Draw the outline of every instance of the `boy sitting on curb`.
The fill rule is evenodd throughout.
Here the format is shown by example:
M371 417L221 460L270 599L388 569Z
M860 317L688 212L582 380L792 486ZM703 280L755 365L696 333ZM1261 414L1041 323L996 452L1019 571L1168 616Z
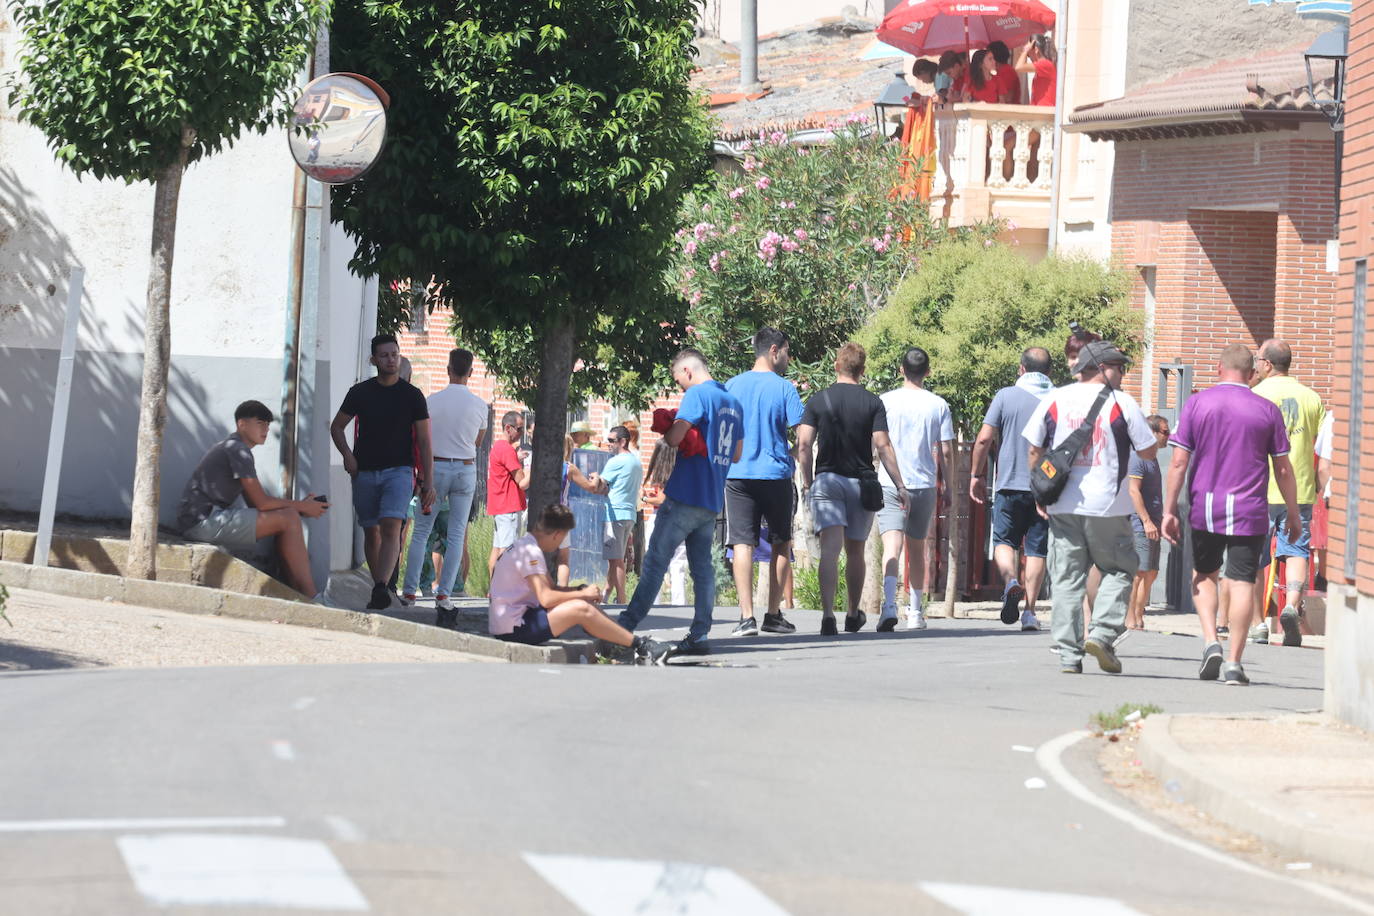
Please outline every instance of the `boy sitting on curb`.
M533 645L542 644L576 626L580 626L593 637L611 644L632 649L634 664L663 665L668 659L670 646L647 637L635 636L601 611L602 590L596 586L574 587L553 585L544 555L556 551L567 533L576 527L572 511L567 506L552 504L544 508L534 529L514 542L499 558L491 581L489 619L489 632L499 639Z

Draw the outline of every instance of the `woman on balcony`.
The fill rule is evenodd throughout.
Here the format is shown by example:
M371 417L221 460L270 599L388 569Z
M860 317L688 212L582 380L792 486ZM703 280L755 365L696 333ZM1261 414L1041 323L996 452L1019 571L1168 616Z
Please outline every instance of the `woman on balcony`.
M1035 106L1054 107L1056 103L1056 85L1057 73L1049 38L1045 34L1032 37L1018 52L1015 69L1019 73L1032 74L1031 95L1031 104Z
M996 62L997 78L1000 83L1003 97L1002 101L1006 104L1022 104L1022 90L1020 74L1014 68L1010 49L1005 42L997 39L988 43L987 49Z
M982 49L974 52L969 70L969 101L996 104L1006 101L1004 84L997 76L995 59L989 50Z

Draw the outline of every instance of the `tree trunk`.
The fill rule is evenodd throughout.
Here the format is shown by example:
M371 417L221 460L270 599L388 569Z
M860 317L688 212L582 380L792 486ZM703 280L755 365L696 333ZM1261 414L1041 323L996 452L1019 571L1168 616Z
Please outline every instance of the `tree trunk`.
M570 385L576 340L576 328L570 315L560 309L542 328L542 356L535 402L535 427L530 486L528 492L528 519L531 528L545 506L558 502L561 486L561 463Z
M160 495L160 464L163 436L167 418L167 394L170 354L170 297L179 189L195 131L183 125L182 140L173 160L159 172L156 180L150 267L145 312L145 350L137 436L137 450L132 505L127 575L134 578L155 579Z
M876 620L881 611L883 596L882 540L876 521L870 527L864 550L866 572L859 608Z
M814 529L814 520L810 510L809 498L799 496L793 527L795 563L796 568L809 570L815 568L820 556L819 540ZM802 478L799 466L794 472L794 484L797 493L801 495Z
M947 572L945 602L945 615L950 618L956 617L956 603L965 574L965 567L967 527L960 518L968 512L968 481L964 471L964 454L957 439L953 452L953 465L950 476L951 504L949 509Z

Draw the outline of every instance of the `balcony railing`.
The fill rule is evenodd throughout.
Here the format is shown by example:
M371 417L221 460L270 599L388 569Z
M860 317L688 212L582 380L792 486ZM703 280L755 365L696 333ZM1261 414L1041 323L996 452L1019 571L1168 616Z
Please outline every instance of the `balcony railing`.
M993 216L1009 220L1024 228L1047 229L1049 225L1053 116L1053 108L1026 106L971 103L953 105L936 113L937 165L932 197L933 210L954 225L970 225Z

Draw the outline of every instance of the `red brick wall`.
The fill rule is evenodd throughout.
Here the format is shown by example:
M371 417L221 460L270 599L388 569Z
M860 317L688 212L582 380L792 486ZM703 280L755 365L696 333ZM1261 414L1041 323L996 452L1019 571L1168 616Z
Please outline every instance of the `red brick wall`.
M437 310L426 318L423 331L405 330L397 334L402 355L410 359L412 366L412 382L428 396L447 385L447 363L449 351L459 345L449 333L449 313L445 310ZM473 376L469 384L472 391L493 406L497 423L506 411L531 409L505 392L499 380L488 372L484 363L479 359L475 361ZM605 432L625 419L628 412L598 398L585 405L571 405L570 409L585 406L588 420L596 433L591 443L604 448ZM646 468L659 436L650 430L653 408L664 407L675 409L680 402L680 393L674 392L655 401L649 410L637 416L640 427L640 457Z
M1295 348L1293 375L1328 398L1332 392L1328 364L1333 344L1336 276L1325 271L1326 241L1334 235L1334 142L1324 127L1226 137L1117 142L1112 207L1114 257L1129 270L1153 264L1156 270L1153 360L1141 370L1153 374L1158 363L1180 361L1194 365L1196 386L1209 386L1217 353L1225 344L1239 340L1256 346L1269 335L1286 338ZM1145 308L1144 284L1137 282L1132 301L1137 308Z
M1367 595L1374 595L1374 514L1367 508L1374 505L1374 454L1364 448L1361 455L1361 485L1358 493L1351 492L1349 471L1352 453L1360 449L1374 427L1374 351L1368 331L1374 323L1367 323L1364 340L1352 341L1355 261L1363 258L1374 268L1374 10L1368 2L1354 3L1350 34L1342 197L1341 242L1341 269L1335 321L1334 379L1348 381L1355 358L1364 365L1362 435L1352 436L1352 385L1342 383L1329 402L1335 413L1334 468L1330 520L1329 562L1332 582L1346 581ZM1349 512L1359 514L1358 537L1354 544L1346 543L1345 528ZM1352 579L1344 576L1345 558L1349 552L1356 556L1356 576ZM1374 291L1366 287L1367 300L1374 300Z

